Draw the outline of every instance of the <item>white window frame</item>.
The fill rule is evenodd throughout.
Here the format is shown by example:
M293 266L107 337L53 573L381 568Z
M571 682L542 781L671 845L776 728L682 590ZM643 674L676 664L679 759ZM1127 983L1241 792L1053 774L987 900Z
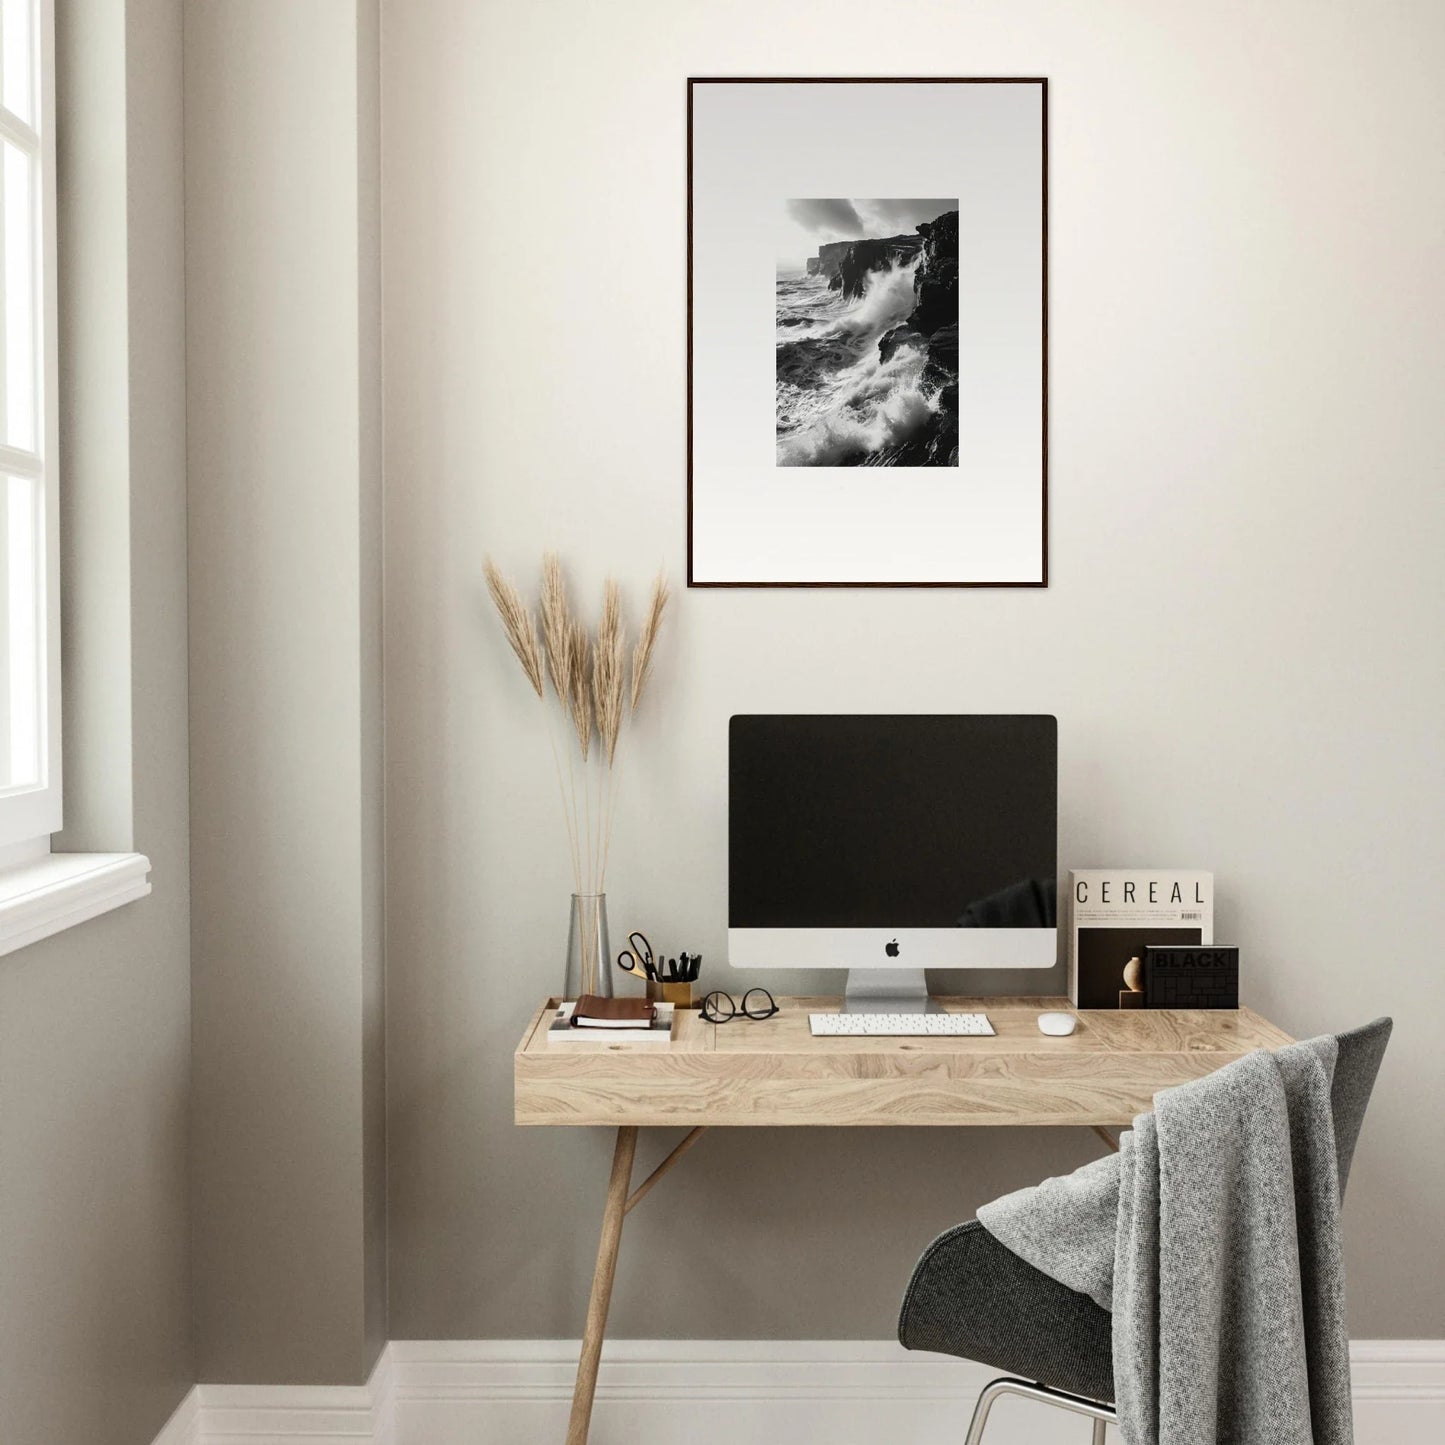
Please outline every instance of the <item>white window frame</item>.
M30 0L37 71L31 77L34 127L4 108L0 88L0 136L34 156L32 202L38 297L34 310L42 355L37 369L35 433L39 449L34 456L0 442L0 475L34 478L39 484L45 537L37 556L36 604L38 656L44 658L39 783L0 790L0 955L6 954L151 893L149 860L138 853L52 853L51 838L62 826L59 469L56 122L54 0Z
M44 663L39 782L0 791L0 863L14 863L48 854L51 834L60 830L63 819L62 775L58 460L57 287L55 103L53 0L30 0L37 56L32 82L34 127L0 105L0 137L30 155L35 163L32 172L38 302L36 309L41 364L37 369L36 424L38 454L31 454L0 442L0 475L35 479L40 491L45 545L37 552L37 650Z

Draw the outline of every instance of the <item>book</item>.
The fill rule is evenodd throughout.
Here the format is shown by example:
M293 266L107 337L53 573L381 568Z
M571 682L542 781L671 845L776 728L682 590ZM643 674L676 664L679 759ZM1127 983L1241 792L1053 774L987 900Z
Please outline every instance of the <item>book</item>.
M1147 1008L1239 1009L1239 950L1237 946L1152 944L1147 947L1144 960L1146 1003Z
M675 1007L672 1003L661 1002L654 1004L654 1017L649 1025L638 1024L623 1028L590 1029L573 1025L572 1018L576 1003L566 1002L558 1007L546 1031L547 1043L565 1046L571 1044L610 1045L623 1043L668 1044L671 1040Z
M1143 958L1147 945L1209 944L1213 943L1213 876L1211 872L1167 869L1085 869L1070 871L1068 963L1071 1001L1078 1009L1111 1009L1145 1007Z
M656 1015L652 1001L646 998L607 998L592 994L584 994L576 1001L572 1014L573 1027L611 1029L648 1028Z

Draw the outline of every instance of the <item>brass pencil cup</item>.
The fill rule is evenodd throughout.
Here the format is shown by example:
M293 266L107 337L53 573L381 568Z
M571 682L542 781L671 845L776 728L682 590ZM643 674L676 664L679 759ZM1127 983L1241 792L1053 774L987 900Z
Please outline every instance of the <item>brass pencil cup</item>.
M646 987L647 998L654 1002L668 1002L679 1008L687 1009L693 1007L693 986L691 982L678 982L648 981Z

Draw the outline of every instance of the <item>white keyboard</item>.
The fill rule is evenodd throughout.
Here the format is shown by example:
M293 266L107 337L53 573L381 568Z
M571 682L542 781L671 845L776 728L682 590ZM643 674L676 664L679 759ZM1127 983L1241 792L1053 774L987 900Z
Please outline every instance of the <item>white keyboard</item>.
M894 1037L993 1036L995 1032L987 1017L980 1013L851 1013L810 1013L810 1029L813 1036L890 1036Z

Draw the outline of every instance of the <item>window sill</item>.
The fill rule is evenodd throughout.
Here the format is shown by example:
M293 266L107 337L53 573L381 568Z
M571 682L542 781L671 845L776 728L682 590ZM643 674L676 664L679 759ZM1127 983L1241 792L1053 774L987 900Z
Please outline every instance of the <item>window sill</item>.
M149 859L136 853L70 854L53 854L0 872L0 955L7 954L151 893Z

